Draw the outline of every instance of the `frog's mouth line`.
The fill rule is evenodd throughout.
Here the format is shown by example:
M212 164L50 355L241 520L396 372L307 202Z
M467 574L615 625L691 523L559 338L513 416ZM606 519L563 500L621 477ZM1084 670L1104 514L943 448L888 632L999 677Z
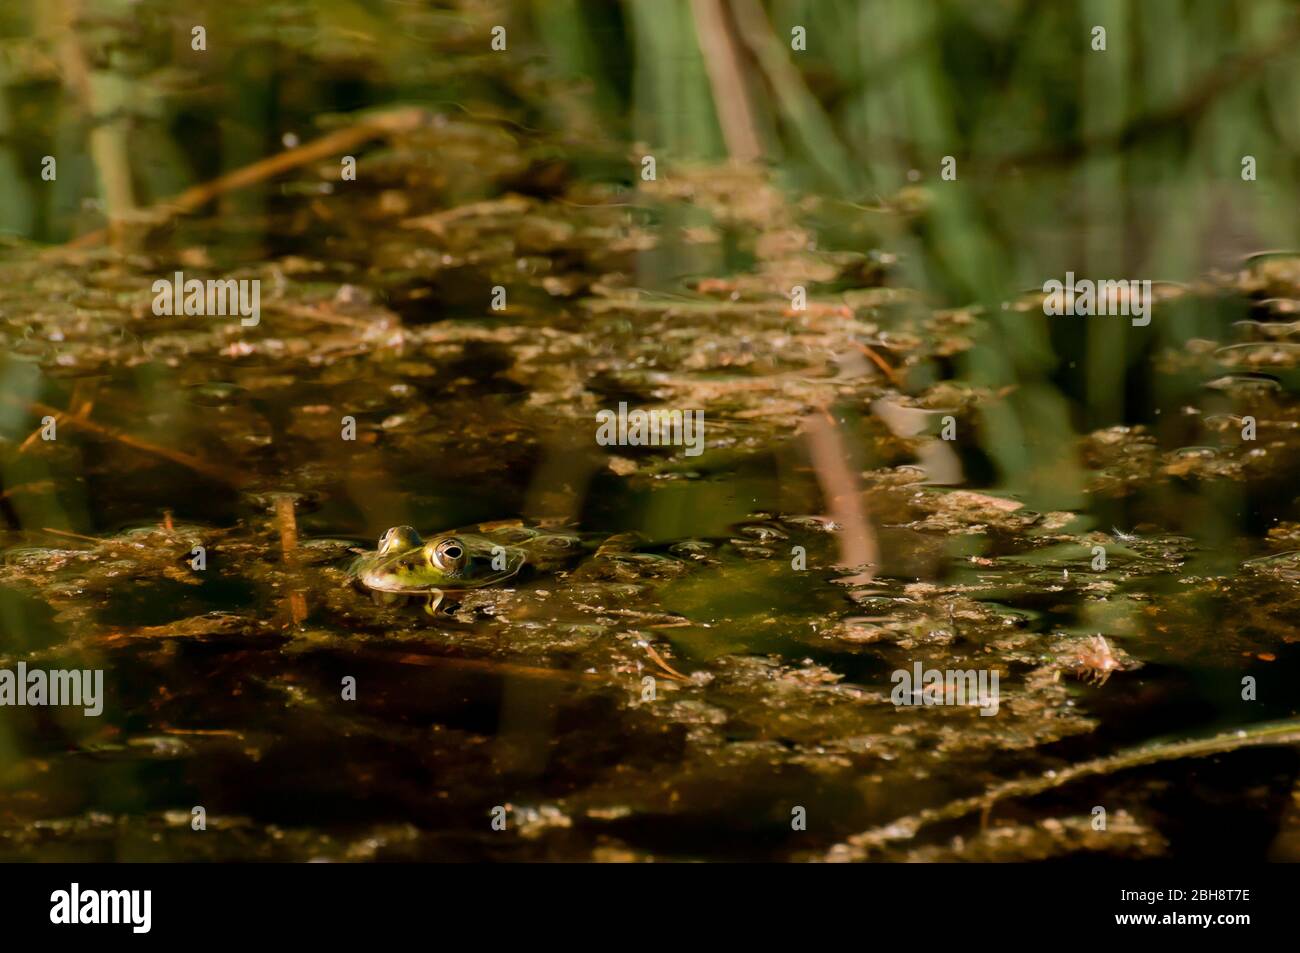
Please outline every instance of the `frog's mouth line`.
M359 580L364 587L380 592L415 595L432 593L436 591L451 593L469 591L494 585L519 576L529 561L522 556L502 570L494 570L469 577L440 573L418 558L404 554L374 566L360 574ZM438 574L441 578L424 582L418 580L421 573ZM413 577L414 581L402 580L397 572Z
M498 584L519 575L519 567L512 572L503 572L488 579L473 582L457 580L449 580L435 584L409 585L394 584L394 581L368 572L361 576L361 585L382 593L396 593L410 595L419 595L423 593L443 592L448 593L467 593L474 589L484 589L488 586Z

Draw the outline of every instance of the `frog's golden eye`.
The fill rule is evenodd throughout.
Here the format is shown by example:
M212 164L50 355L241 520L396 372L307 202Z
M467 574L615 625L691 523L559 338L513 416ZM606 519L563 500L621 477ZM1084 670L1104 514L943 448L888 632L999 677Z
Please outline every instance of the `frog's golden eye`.
M422 541L418 533L413 527L403 525L390 528L379 540L378 551L381 555L405 551L419 547Z
M451 572L458 571L464 567L468 560L468 555L462 542L458 538L448 537L428 546L430 557L436 566L445 571Z

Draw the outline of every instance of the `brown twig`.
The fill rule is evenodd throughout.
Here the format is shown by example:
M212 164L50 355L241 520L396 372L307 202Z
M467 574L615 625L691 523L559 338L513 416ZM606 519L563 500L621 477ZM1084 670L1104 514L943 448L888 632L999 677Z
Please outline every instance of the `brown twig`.
M297 546L297 532L294 502L292 496L285 494L279 494L275 500L276 518L284 561L288 563L295 561Z
M416 654L412 653L397 655L362 652L372 659L392 661L401 664L429 667L459 669L499 675L576 683L594 680L599 676L565 670L521 665L482 659L472 659Z
M55 488L55 481L50 480L31 481L6 488L0 495L0 501L21 493L49 492Z
M288 592L285 604L291 620L294 625L300 625L308 616L307 594L305 590L295 589Z
M53 415L56 424L69 417L86 417L93 407L93 401L83 401L74 413L60 412ZM35 429L16 449L19 454L26 452L36 441L44 431L44 423Z
M206 737L229 737L243 740L246 736L243 732L227 729L196 729L169 727L165 726L160 729L167 734Z
M299 167L343 152L374 138L412 131L424 123L427 117L425 109L411 107L374 115L357 124L334 131L313 141L258 161L191 188L152 207L149 212L165 221L175 216L196 210L219 196L269 179ZM83 248L100 244L107 235L107 230L102 229L80 236L66 244L64 248Z
M874 567L879 564L879 549L874 531L867 517L865 506L857 478L848 465L848 454L839 429L829 410L824 409L804 419L804 433L808 441L811 461L832 519L839 525L840 558L839 565L843 567L869 567L853 578L855 583L865 583L874 578Z
M403 228L427 230L439 235L444 235L447 225L465 219L492 216L519 215L528 211L533 204L528 198L512 193L499 198L474 202L422 216L407 219L401 222Z
M84 113L90 129L88 136L89 151L99 184L99 190L110 227L101 233L107 235L136 207L131 177L128 136L129 124L124 115L114 115L121 105L120 83L113 82L107 71L94 71L79 38L81 7L79 0L61 0L54 5L59 39L56 47L64 81Z
M774 31L760 0L731 0L730 9L740 38L752 54L760 73L765 76L770 94L791 125L802 138L812 160L839 188L847 190L854 188L854 172L848 153L820 102L809 89L802 73L791 60L785 46Z
M942 821L950 821L978 813L986 823L994 805L1007 799L1031 797L1060 788L1082 778L1104 776L1138 767L1177 760L1221 755L1249 747L1272 745L1300 745L1300 718L1276 722L1258 724L1206 737L1170 742L1156 742L1125 750L1116 754L1078 763L1037 776L1009 781L990 788L981 794L956 800L937 808L928 808L848 838L847 845L858 852L914 836L920 828Z
M0 394L7 403L22 407L34 415L51 416L103 438L113 440L138 450L158 456L188 468L216 480L236 486L242 486L250 482L250 478L240 471L210 463L185 452L163 447L138 438L118 428L98 423L84 417L70 416L67 412L43 403L24 401L11 394Z
M40 532L56 536L64 537L101 544L105 541L96 537L83 535L69 531L58 530L51 528L42 528Z
M744 55L733 25L729 20L724 0L690 0L698 39L709 79L716 111L730 157L747 163L763 157L763 150L753 112L753 106L747 82Z
M24 454L36 441L40 436L44 428L44 424L41 424L30 434L23 441L17 448L17 454ZM62 415L55 415L55 419L56 427Z
M689 682L689 678L671 667L648 642L645 642L645 649L653 661L666 673L667 677L680 681Z
M280 494L275 497L276 522L280 540L283 563L294 570L298 567L298 540L294 498L287 494ZM288 592L284 603L293 624L297 625L306 619L308 614L306 593L305 589L293 589Z
M903 388L903 384L901 380L896 374L895 370L874 350L865 344L855 341L856 346L860 348L865 355L876 365L893 385L901 389Z
M267 303L265 309L303 320L355 329L365 329L371 327L371 322L338 314L332 311L323 311L315 307L278 301Z

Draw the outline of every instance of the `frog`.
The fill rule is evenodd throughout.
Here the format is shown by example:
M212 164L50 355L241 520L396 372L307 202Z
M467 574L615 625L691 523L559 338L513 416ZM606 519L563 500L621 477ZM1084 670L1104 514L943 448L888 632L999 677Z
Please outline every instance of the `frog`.
M391 602L406 596L424 600L425 612L434 616L443 605L454 605L458 593L506 583L534 571L556 569L582 553L585 541L579 535L526 526L517 522L482 524L473 531L443 532L426 540L410 525L391 526L380 538L375 552L366 552L353 562L350 572L359 587L370 592L380 602Z

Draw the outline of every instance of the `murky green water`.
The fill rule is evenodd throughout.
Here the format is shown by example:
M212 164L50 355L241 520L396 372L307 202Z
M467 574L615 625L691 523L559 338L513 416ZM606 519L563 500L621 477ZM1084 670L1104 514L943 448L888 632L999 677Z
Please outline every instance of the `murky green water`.
M947 238L925 211L948 208L938 180L906 188L875 211L788 182L772 167L665 160L655 182L638 180L638 151L615 135L584 140L430 105L424 127L362 151L357 180L342 186L331 160L265 186L258 201L160 227L136 226L117 249L34 249L14 242L0 267L0 475L0 667L103 669L104 712L9 706L0 711L0 859L1000 859L1225 856L1295 860L1300 849L1295 738L1068 775L1070 768L1164 739L1206 738L1296 717L1300 599L1299 253L1192 263L1158 286L1150 327L1119 318L1044 317L1037 283L1063 274L1031 233L1014 243L998 292L979 305L918 281L955 268ZM467 593L437 611L373 600L347 574L349 563L394 524L434 532L509 518L569 525L593 542L587 555L562 570ZM261 280L261 321L152 314L152 281L178 272ZM703 411L705 451L597 444L595 414L621 404ZM969 705L896 706L894 674L916 666L998 674L996 715ZM923 813L1049 771L1070 779L947 818Z

